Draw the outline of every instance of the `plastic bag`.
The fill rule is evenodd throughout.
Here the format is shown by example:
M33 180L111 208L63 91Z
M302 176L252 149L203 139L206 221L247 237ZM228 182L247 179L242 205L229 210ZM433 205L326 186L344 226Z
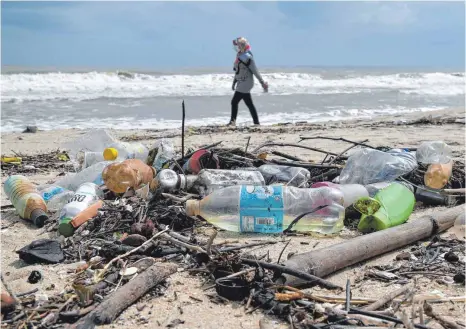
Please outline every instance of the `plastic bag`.
M414 154L400 150L393 150L386 152L365 148L350 156L340 175L340 184L360 184L364 185L381 182L389 182L412 171L417 168L417 162Z
M428 141L422 143L419 147L416 152L416 158L419 163L428 164L445 164L451 161L452 157L452 152L451 148L447 144L442 141Z

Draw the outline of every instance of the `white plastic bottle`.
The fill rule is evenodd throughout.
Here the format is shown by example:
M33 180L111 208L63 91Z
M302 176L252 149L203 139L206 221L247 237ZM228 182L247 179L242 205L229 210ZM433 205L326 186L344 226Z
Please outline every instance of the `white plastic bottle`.
M64 234L60 231L69 227L69 222L77 215L82 211L86 209L91 205L98 201L103 195L102 190L96 184L92 183L85 183L81 184L72 197L68 202L63 208L60 213L59 218L59 227L58 229L61 234L67 236L67 234Z
M71 191L59 186L55 185L49 185L44 188L40 190L40 194L44 200L47 205L47 210L55 211L59 210L67 203L69 199L73 197L74 193Z
M202 200L188 200L186 204L186 213L191 216L199 215L212 224L225 230L239 232L279 233L288 228L291 223L298 217L303 216L291 229L302 232L316 232L326 234L333 234L339 232L343 227L345 209L343 205L343 195L341 191L328 187L309 189L281 186L243 186L228 187L214 192ZM320 206L324 207L314 212L309 213Z

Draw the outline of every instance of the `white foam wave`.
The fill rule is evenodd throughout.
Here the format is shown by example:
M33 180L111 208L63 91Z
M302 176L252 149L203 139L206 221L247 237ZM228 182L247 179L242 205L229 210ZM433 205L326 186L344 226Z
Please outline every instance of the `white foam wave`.
M58 101L62 100L81 101L102 98L140 98L165 96L169 97L184 96L214 96L231 95L232 74L171 75L129 74L124 74L112 72L90 72L82 73L1 74L1 89L2 102L47 101ZM273 73L263 74L264 78L270 83L270 93L275 95L312 94L364 93L382 91L395 91L405 94L434 95L445 96L463 95L465 91L465 79L464 74L440 73L404 73L385 75L354 75L343 78L326 78L318 74L300 73ZM253 93L261 93L260 88L254 88Z
M310 113L311 112L294 112L262 113L260 119L262 125L272 125L280 123L289 122L293 123L305 121L312 123L358 119L370 119L379 116L383 116L390 115L391 117L407 113L418 112L425 112L443 109L440 107L427 107L411 108L399 106L397 107L386 107L370 109L364 109L336 107L330 111ZM33 122L40 130L77 129L109 128L118 130L139 129L172 129L181 127L181 120L170 120L146 118L137 119L133 117L116 117L100 118L96 120L79 119L69 116L64 117L56 117L52 120L48 119L38 119ZM207 117L196 119L186 120L186 125L196 127L214 125L212 126L224 125L229 121L230 117L226 115L211 117ZM24 130L24 120L12 118L2 120L2 124L1 129L2 133L19 132ZM238 126L252 124L249 114L239 114L237 121Z

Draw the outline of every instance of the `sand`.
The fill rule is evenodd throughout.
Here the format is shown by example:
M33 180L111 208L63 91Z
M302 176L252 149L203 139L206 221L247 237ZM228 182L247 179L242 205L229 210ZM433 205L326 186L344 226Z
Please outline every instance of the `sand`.
M297 143L300 136L320 136L343 137L358 141L368 140L369 144L377 146L381 145L393 147L415 147L425 140L443 140L452 147L456 158L464 160L465 148L465 125L460 123L436 125L432 124L405 125L405 123L425 116L440 117L464 118L464 108L458 108L440 112L416 113L409 116L380 118L375 122L362 121L332 122L316 125L281 125L269 127L230 129L226 128L187 129L186 146L194 148L221 141L225 147L245 147L250 136L249 151L267 141L286 143ZM176 319L184 320L175 328L259 328L259 320L265 317L260 310L246 316L243 306L235 303L220 305L211 302L206 294L216 292L212 289L204 292L200 287L203 280L181 271L169 279L169 286L164 296L151 299L147 296L124 312L114 324L106 326L112 328L165 327ZM15 251L38 238L54 237L56 233L46 233L19 219L12 210L2 212L2 227L16 223L1 231L1 270L14 292L19 293L39 287L39 293L48 295L61 291L69 281L67 269L72 269L76 265L28 265L19 260ZM2 134L2 155L11 155L13 151L25 154L35 154L57 149L64 142L71 140L87 132L80 130L64 130L60 131L41 131L35 134L24 134L18 133ZM292 237L283 257L291 253L302 252L325 247L355 237L358 233L345 229L339 236L330 238L310 237ZM268 252L272 260L276 261L284 245L282 238L257 235L220 232L216 239L216 243L226 240L250 241L255 240L276 240L277 244L260 248L253 253L261 255ZM391 263L399 250L360 264L352 266L327 278L331 281L344 287L348 278L354 284L356 278L362 274L367 266ZM167 136L179 150L181 143L180 137L169 137L181 133L177 130L140 130L112 131L115 135L139 140L150 147L158 137ZM437 291L448 297L465 295L464 287L457 285L443 285L430 278L421 277L418 282L416 294L424 294ZM362 285L354 285L352 296L380 298L385 293L401 287L371 280ZM443 303L435 306L438 312L456 319L464 319L464 303ZM302 144L341 153L349 144L326 140L303 141ZM309 160L322 160L322 155L314 151L285 147L279 150ZM31 174L30 179L39 184L55 180L58 172ZM34 285L27 283L27 277L34 268L42 272L44 280ZM409 220L417 220L424 215L444 208L417 208ZM275 328L289 328L288 324L269 317ZM314 294L334 294L314 287ZM10 204L2 190L2 206ZM439 327L433 321L430 326ZM2 174L2 185L6 178Z

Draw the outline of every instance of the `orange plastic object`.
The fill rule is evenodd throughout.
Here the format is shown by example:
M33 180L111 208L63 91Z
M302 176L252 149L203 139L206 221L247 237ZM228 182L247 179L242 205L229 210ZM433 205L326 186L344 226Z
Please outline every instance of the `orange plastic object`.
M139 159L128 159L122 162L111 164L103 170L102 177L105 184L110 190L116 193L125 193L130 188L136 189L142 185L151 182L155 175L155 169L149 166Z
M430 164L424 176L424 184L430 188L439 189L443 188L448 182L452 174L453 160L448 163L444 164Z

